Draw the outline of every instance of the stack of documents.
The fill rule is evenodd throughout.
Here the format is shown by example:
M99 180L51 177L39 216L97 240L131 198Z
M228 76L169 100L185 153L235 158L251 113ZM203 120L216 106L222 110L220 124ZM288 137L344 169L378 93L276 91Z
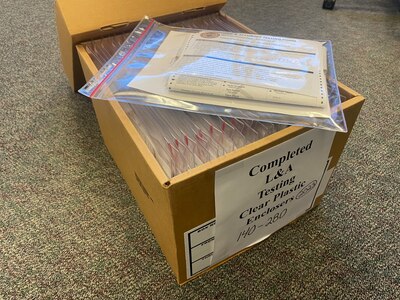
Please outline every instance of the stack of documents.
M285 127L286 126L249 120L242 120L234 118L230 118L183 112L166 109L159 109L147 106L133 105L123 105L128 115L167 175L172 177L204 163L228 153L245 145L267 136Z

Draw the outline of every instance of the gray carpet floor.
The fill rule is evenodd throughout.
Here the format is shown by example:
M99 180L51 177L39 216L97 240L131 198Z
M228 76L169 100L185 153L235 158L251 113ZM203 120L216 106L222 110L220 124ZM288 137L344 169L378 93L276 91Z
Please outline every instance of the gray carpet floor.
M322 0L303 0L258 1L230 0L224 11L261 33L302 38L333 40L338 79L363 94L367 99L321 206L275 234L251 250L183 287L179 287L147 225L103 143L91 103L70 90L60 62L52 1L0 0L0 274L0 299L236 299L400 299L400 222L399 215L400 169L400 116L399 112L400 78L400 18L398 0L338 0L334 11L321 10Z

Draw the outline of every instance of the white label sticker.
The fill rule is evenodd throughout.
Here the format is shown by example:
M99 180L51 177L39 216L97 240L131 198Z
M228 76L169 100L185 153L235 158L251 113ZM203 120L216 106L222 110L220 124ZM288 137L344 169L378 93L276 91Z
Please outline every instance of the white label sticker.
M327 162L335 132L313 129L287 141L220 170L216 171L215 182L216 221L215 230L215 240L211 263L215 264L243 249L261 241L271 234L306 212L313 204L321 181L327 166Z
M187 278L189 278L210 266L214 248L215 220L213 219L202 224L184 233L186 260L187 274Z

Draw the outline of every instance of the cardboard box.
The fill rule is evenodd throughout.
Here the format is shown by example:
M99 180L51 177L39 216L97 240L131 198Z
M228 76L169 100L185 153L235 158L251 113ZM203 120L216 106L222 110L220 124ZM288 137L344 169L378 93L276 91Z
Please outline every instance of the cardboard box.
M182 284L216 266L208 267L200 271L191 273L192 261L188 262L188 249L185 243L189 232L204 223L204 228L208 228L215 217L215 175L217 171L285 142L292 140L311 129L291 126L246 146L172 178L167 177L127 115L128 106L117 102L111 102L92 99L101 131L106 145L132 192L166 258L177 278L178 283ZM56 0L56 14L61 52L65 72L73 89L77 90L96 72L97 68L82 42L107 36L131 31L137 22L146 14L163 22L192 18L196 16L219 12L225 1L221 0L163 1L150 0L100 1ZM364 101L362 96L340 83L340 93L347 99L342 103L349 131L345 133L335 133L329 153L329 160L324 181L320 189L324 189L331 173L337 163ZM249 28L221 13L225 21L241 27L244 32L252 32ZM316 195L312 205L317 205L323 195ZM245 248L235 254L249 249Z

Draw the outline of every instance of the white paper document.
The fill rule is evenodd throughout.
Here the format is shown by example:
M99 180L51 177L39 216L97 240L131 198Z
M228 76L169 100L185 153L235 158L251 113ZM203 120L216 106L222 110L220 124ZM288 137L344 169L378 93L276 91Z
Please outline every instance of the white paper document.
M208 31L193 33L171 31L150 61L128 85L133 88L170 98L184 101L265 112L280 113L301 116L310 116L310 110L315 117L325 117L330 116L330 112L326 82L326 50L321 42L265 36L260 36L238 33L228 33Z
M212 264L217 263L245 248L261 241L306 212L313 205L321 183L325 184L324 179L329 160L329 154L335 133L321 130L310 130L288 141L217 171L215 181L215 194L216 216L215 238Z

